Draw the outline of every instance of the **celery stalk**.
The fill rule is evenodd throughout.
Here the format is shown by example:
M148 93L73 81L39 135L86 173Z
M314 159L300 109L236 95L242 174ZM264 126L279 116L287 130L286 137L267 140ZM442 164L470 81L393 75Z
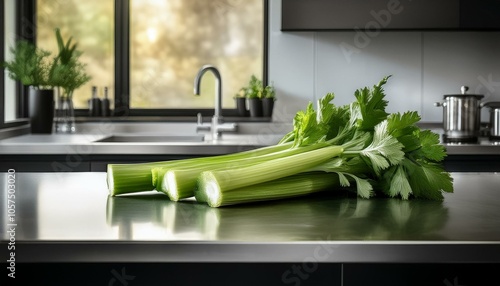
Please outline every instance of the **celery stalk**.
M170 161L166 162L145 163L129 164L108 164L107 169L107 182L109 193L112 196L128 193L147 191L153 190L151 174L151 168L159 166L164 166L167 164L171 164L175 161Z
M170 165L160 166L151 170L153 173L153 184L157 190L167 193L166 189L162 189L164 177L169 170L173 168L184 167L191 169L196 166L203 166L201 165L213 166L219 164L232 164L237 161L242 159L245 160L250 160L254 158L286 150L291 148L293 142L286 142L286 143L270 146L263 147L251 150L235 153L210 157L205 157L206 160L197 160L196 163L198 164L187 164L184 166L172 166Z
M246 167L213 171L208 171L201 173L198 184L198 188L207 196L208 200L218 201L222 193L232 190L246 187L278 179L307 171L322 163L342 154L343 150L342 146L329 146L323 148L273 160Z
M298 154L317 149L325 146L323 143L314 145L298 148L287 149L258 156L249 157L245 155L240 158L229 160L231 161L225 160L221 162L213 162L209 164L193 164L188 166L172 167L167 170L160 188L158 189L167 194L171 200L176 201L185 198L192 197L197 186L198 176L205 171L214 171L239 168L255 165L259 163L265 162Z
M288 149L292 146L291 142L283 144L268 146L246 151L236 153L207 157L203 157L169 161L165 161L146 163L124 164L108 164L107 169L107 182L109 191L111 196L123 194L153 190L161 184L164 175L169 168L185 166L195 166L198 164L213 164L219 162L227 162L231 160L244 157L249 158ZM153 177L153 172L155 173Z
M195 197L198 202L207 202L210 207L217 207L245 203L282 199L306 195L327 190L331 188L339 186L339 180L337 175L329 173L318 172L312 173L302 173L258 184L213 194L208 195L198 189L195 193Z

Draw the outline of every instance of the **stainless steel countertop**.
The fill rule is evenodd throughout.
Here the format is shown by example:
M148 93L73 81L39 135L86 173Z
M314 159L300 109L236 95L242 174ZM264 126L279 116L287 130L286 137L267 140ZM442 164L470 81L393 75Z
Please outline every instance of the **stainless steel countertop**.
M118 261L139 262L206 261L229 262L299 262L320 253L323 262L500 262L500 173L453 173L455 193L446 195L443 202L420 200L401 201L396 199L373 198L369 200L359 199L342 190L303 198L214 209L194 201L170 202L164 194L149 192L131 196L109 197L105 180L106 173L17 173L15 179L15 216L13 222L7 221L7 174L0 174L1 195L0 206L4 220L0 228L3 248L7 245L9 224L15 222L16 262L109 262Z
M91 122L78 124L78 134L51 134L47 135L35 134L27 134L0 140L0 155L46 155L69 154L104 155L111 155L115 154L124 155L130 154L147 155L167 154L174 155L188 154L193 155L213 155L230 153L252 149L277 143L282 137L292 129L291 124L282 122L239 122L239 132L223 134L219 140L211 140L210 135L206 135L207 140L200 142L164 142L102 143L94 141L113 135L144 135L148 136L155 135L197 135L196 124L189 122L172 122L168 123L154 122L145 123L137 122L120 123L114 122ZM445 143L448 155L500 155L500 141L492 141L482 136L476 144ZM439 124L427 123L422 126L439 134L444 133Z

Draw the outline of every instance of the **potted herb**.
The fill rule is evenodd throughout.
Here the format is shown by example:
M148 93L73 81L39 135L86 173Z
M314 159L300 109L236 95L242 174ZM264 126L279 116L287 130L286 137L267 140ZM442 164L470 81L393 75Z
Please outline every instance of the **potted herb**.
M244 117L244 116L248 116L248 112L246 104L246 90L245 88L241 88L239 92L236 94L234 98L236 102L236 108L238 112L238 115Z
M273 85L271 85L265 87L262 99L263 111L263 116L266 117L272 117L273 110L274 106L274 102L276 101L276 97L275 90Z
M76 44L71 45L71 38L65 44L58 28L55 31L59 49L58 55L50 60L50 52L36 47L34 44L24 40L18 41L16 45L10 49L13 56L13 60L2 63L8 72L10 78L19 81L25 86L29 86L29 114L31 121L31 129L32 133L52 133L54 118L54 98L55 90L57 90L56 131L69 132L75 132L72 98L73 91L80 87L91 79L85 72L85 65L79 62L80 52L76 50ZM68 123L67 128L58 129L58 124L62 122Z
M246 98L248 99L250 115L252 117L262 117L262 98L263 90L262 81L258 79L255 75L252 75L247 88L246 89Z
M72 37L69 38L67 42L64 42L60 30L56 27L55 32L59 52L54 61L53 69L51 70L57 89L57 104L55 124L56 128L56 132L68 133L72 133L76 131L74 118L73 95L74 91L92 79L85 71L85 65L78 60L82 53L83 52L77 50L77 43L72 44Z
M272 113L274 105L274 101L276 100L276 95L275 91L274 86L264 86L261 80L260 80L254 75L252 75L249 82L247 87L242 88L239 94L244 94L248 101L249 106L250 116L255 117L272 117Z
M54 67L54 61L49 61L50 52L38 48L33 44L24 40L20 40L15 46L10 48L13 58L11 61L4 62L3 65L6 69L10 78L17 81L20 81L22 85L29 87L29 96L28 100L29 104L29 113L32 133L51 133L54 114L54 83L51 71Z

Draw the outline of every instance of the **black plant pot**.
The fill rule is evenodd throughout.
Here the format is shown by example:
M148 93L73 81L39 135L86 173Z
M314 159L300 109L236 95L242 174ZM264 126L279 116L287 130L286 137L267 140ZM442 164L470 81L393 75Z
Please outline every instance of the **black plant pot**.
M259 98L250 98L248 99L250 115L252 117L262 117L263 115L263 109L262 100Z
M248 113L246 105L246 98L242 97L237 97L235 98L236 104L236 108L239 116L248 116Z
M29 112L31 127L31 132L33 133L52 134L54 115L54 90L51 89L47 90L41 90L30 87L29 92Z
M266 117L272 117L272 116L274 105L275 98L264 98L262 99L263 109L263 116Z

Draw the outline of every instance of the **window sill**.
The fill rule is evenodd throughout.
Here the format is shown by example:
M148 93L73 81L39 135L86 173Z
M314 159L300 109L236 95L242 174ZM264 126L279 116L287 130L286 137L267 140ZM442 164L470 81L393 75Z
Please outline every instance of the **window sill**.
M94 122L101 122L105 120L112 122L197 122L197 118L192 116L111 116L109 117L76 117L75 120L77 123ZM225 116L223 118L225 122L264 122L264 123L273 121L271 117L247 117ZM212 116L203 116L203 122L210 122Z

